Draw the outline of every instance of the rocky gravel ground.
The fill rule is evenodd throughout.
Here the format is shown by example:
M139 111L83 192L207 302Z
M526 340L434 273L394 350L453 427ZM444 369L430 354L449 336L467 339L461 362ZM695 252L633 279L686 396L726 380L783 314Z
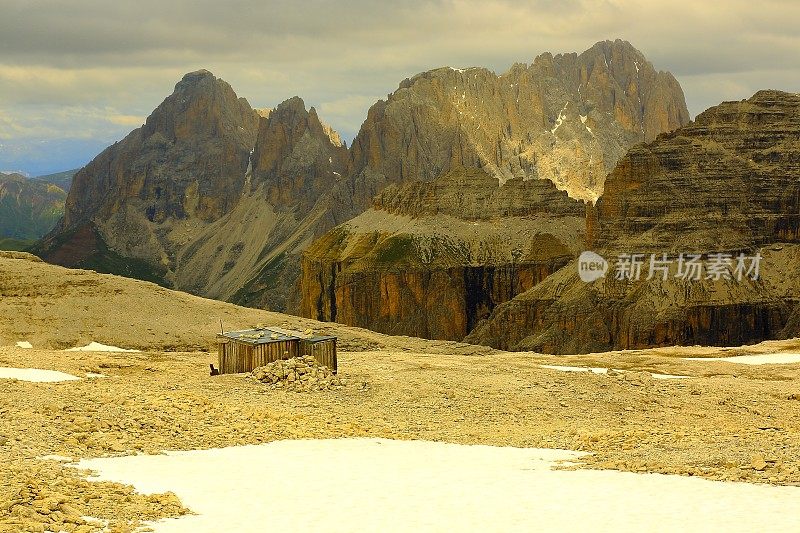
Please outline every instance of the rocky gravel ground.
M66 459L256 444L279 439L375 436L396 439L418 439L506 446L560 448L591 451L581 467L669 473L723 480L800 486L800 364L751 367L722 362L681 361L675 355L710 354L710 350L672 349L561 358L529 354L492 353L480 356L448 355L417 350L341 352L339 376L348 386L310 392L295 392L270 386L247 375L208 376L209 353L153 352L110 354L0 348L0 366L33 367L65 371L81 377L89 371L107 376L53 384L0 380L0 454L4 479L0 486L0 531L100 531L105 525L84 516L108 521L106 531L132 531L141 521L188 512L172 494L141 495L120 484L91 482ZM598 374L544 369L539 364L608 366L627 371ZM689 379L653 379L651 372L688 375Z

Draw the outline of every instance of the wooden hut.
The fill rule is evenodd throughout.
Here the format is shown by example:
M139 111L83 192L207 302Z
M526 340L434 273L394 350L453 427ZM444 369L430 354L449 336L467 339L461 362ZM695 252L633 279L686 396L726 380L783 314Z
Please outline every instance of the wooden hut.
M305 336L299 333L279 331L265 328L225 332L218 336L218 363L220 374L249 372L256 368L277 360L308 355L312 355L320 365L328 366L335 374L337 372L336 337L328 336Z

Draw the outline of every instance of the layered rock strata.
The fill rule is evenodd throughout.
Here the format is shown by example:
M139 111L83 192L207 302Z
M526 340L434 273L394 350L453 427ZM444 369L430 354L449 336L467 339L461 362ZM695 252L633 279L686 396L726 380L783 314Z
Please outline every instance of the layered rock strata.
M461 339L499 304L536 285L572 258L581 240L585 207L545 180L510 180L500 187L495 179L479 169L454 170L432 182L415 182L402 186L391 186L376 198L375 207L317 239L302 257L302 313L306 316L360 326L387 333L442 339Z
M477 327L466 340L506 348L568 353L682 344L738 345L798 333L796 314L800 288L796 274L800 265L797 243L800 214L800 95L775 91L760 91L747 101L723 103L700 114L694 123L630 150L607 179L605 193L588 214L587 239L592 248L611 260L621 254L644 253L641 279L616 280L613 266L606 277L589 283L579 279L577 262L573 262L538 286L497 308L489 319ZM702 254L703 269L699 280L675 278L681 254ZM739 253L750 259L761 256L758 280L736 274ZM667 281L660 271L648 281L650 253L672 262ZM723 260L727 274L720 277L707 269L719 252L733 257Z

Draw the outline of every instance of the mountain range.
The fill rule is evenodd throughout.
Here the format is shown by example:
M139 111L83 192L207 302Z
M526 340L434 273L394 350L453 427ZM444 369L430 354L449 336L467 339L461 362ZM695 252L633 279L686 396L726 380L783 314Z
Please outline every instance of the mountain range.
M0 249L21 249L30 245L53 229L59 219L63 216L66 197L74 170L61 173L33 178L15 173L0 173Z
M679 250L736 252L792 240L794 203L794 105L788 93L764 92L743 103L722 104L690 122L681 87L670 73L657 71L632 45L621 40L601 42L581 54L541 54L530 64L516 64L500 76L484 68L431 70L402 81L396 91L374 104L350 147L297 96L271 109L254 109L226 83L205 70L187 74L140 128L106 150L75 175L60 222L35 248L47 261L137 277L204 296L394 333L548 351L607 349L669 343L730 341L707 334L720 302L695 295L654 306L644 290L627 288L619 298L600 301L596 291L614 282L577 283L575 257L588 246L607 254L628 250L677 254ZM792 291L765 290L759 301L783 302L781 309L751 303L756 292L741 286L725 291L728 316L750 323L732 337L741 342L776 334L790 322ZM676 318L674 309L695 309ZM688 289L660 288L670 294Z
M65 171L49 174L37 176L33 180L46 182L57 186L66 192L70 190L74 175L81 169L73 169Z
M395 92L373 106L350 148L296 96L269 110L255 110L226 83L205 70L186 75L172 93L147 119L146 124L103 152L75 175L63 219L36 249L48 261L137 276L197 294L250 305L297 312L301 309L300 256L316 238L370 208L374 197L389 185L433 180L453 167L480 168L495 178L493 188L510 180L546 178L577 201L595 198L602 189L603 176L628 147L688 121L682 90L670 74L656 71L628 42L601 42L582 54L540 55L529 65L516 65L499 77L485 69L436 69L403 81Z
M702 112L693 123L631 149L606 179L605 193L587 213L586 244L607 258L636 253L644 259L642 279L621 278L613 272L589 284L581 280L574 260L540 284L501 305L467 337L468 341L502 347L560 353L584 353L610 347L625 349L671 345L738 345L773 338L796 337L800 332L800 285L795 274L800 264L800 95L766 89L741 102L726 102ZM700 255L706 268L717 257L727 264L726 274L718 276L706 269L697 275L677 277L680 256ZM668 273L647 279L651 254L671 267ZM757 256L758 269L745 276L735 274L740 254L748 272Z
M45 181L28 178L20 174L0 174L0 237L3 241L2 248L16 248L36 240L51 230L64 212L64 204L67 194L61 187Z

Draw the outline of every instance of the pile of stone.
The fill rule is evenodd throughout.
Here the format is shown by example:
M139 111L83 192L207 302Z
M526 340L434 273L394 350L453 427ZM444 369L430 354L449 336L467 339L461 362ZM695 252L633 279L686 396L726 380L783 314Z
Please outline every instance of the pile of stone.
M327 366L319 365L313 356L308 355L284 360L278 360L261 367L254 369L251 373L252 378L267 385L271 388L295 391L316 391L340 389L346 385L345 381L334 374Z

